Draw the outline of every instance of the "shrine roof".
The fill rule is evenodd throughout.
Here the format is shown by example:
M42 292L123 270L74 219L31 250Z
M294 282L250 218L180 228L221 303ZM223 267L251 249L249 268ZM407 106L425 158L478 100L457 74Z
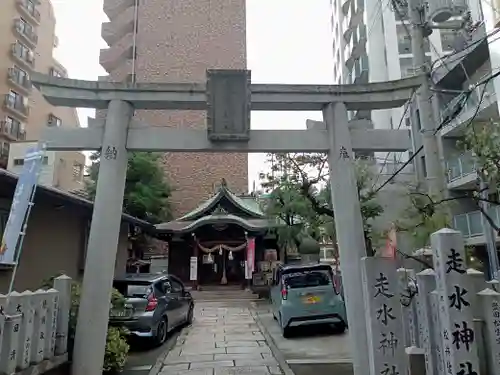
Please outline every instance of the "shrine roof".
M227 187L224 180L217 193L202 203L195 209L174 221L190 221L195 220L205 215L210 213L211 210L217 206L223 198L227 198L235 207L255 219L264 219L266 216L260 207L258 200L252 196L239 196L231 192Z
M170 233L175 233L182 234L189 233L200 227L207 225L219 225L236 224L248 231L263 231L280 224L266 218L243 218L233 214L215 213L204 216L195 220L176 220L164 223L158 224L155 227L157 232L165 234Z

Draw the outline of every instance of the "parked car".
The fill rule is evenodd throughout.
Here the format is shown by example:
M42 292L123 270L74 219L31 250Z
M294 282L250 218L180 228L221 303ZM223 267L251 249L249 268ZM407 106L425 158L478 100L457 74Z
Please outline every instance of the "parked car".
M292 327L316 324L326 324L334 326L337 332L344 332L347 327L347 323L345 305L342 297L336 289L333 280L333 273L331 267L325 264L319 264L303 265L298 264L294 265L282 265L277 268L273 280L273 285L271 291L272 309L274 318L278 321L284 337L288 336Z
M161 345L166 341L168 332L181 325L191 323L193 319L194 302L190 293L179 279L173 275L161 274L128 274L121 278L115 278L113 285L126 299L125 309L111 312L110 317L110 324L127 328L133 336L152 339L156 345Z

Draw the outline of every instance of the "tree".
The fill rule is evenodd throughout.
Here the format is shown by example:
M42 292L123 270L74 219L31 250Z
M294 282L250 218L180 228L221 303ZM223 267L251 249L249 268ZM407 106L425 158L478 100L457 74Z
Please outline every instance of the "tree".
M265 210L269 216L279 218L286 224L278 230L277 235L280 242L296 246L300 236L306 234L318 240L327 237L335 244L334 212L331 202L330 186L328 182L328 165L327 154L303 154L294 153L290 154L268 154L271 170L268 174L261 174L262 186L271 193ZM372 220L380 215L384 209L376 201L371 184L373 176L367 163L357 159L355 166L357 175L357 186L360 199L367 250L367 254L373 255L371 243L372 233Z
M125 212L140 219L155 223L171 219L171 208L168 199L173 191L165 179L163 170L160 164L161 154L142 152L129 153L126 180L124 194L123 208ZM84 186L89 199L93 200L95 196L96 186L100 162L100 153L97 152L91 155L92 164L88 167L89 179Z

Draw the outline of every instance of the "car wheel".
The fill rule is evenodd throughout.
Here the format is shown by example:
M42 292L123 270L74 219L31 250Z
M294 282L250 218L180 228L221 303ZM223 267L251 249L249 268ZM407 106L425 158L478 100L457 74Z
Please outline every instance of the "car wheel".
M194 315L194 306L192 303L189 308L188 313L186 319L186 325L191 325L193 321Z
M334 331L336 334L340 334L344 333L347 327L345 323L343 322L339 323L337 323L333 325Z
M155 334L154 340L155 344L159 346L163 344L164 344L167 339L168 333L168 326L167 319L165 316L158 324L156 331L156 336Z

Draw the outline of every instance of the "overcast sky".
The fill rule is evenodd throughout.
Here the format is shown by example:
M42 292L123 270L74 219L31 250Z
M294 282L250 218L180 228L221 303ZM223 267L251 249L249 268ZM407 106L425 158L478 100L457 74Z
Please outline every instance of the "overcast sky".
M256 83L267 83L328 84L333 83L333 67L330 28L329 0L247 0L247 26L248 68L252 70L252 80ZM99 64L99 50L107 46L100 36L101 23L108 20L102 10L102 0L52 0L57 18L57 33L60 43L55 53L56 57L67 69L71 78L94 80L100 75L106 74ZM252 128L265 129L282 128L297 129L304 128L306 118L321 119L321 112L252 112ZM265 155L252 154L249 163L249 185L258 179L258 174L263 168ZM79 110L79 116L85 127L87 116L93 116L93 111Z

